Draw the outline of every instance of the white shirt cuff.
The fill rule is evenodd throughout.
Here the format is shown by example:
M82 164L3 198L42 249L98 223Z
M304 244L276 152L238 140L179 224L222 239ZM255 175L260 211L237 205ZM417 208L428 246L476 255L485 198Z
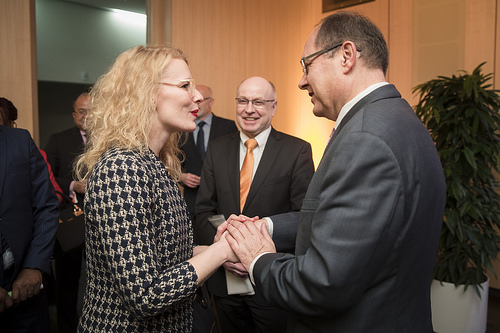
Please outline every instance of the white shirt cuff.
M256 262L259 258L265 254L269 253L273 253L271 252L264 252L255 257L252 262L250 266L249 276L251 281L254 286L255 284L255 283L253 275L253 269Z
M273 236L273 223L271 219L272 218L266 217L264 217L264 220L266 220L268 228L268 231L271 237Z

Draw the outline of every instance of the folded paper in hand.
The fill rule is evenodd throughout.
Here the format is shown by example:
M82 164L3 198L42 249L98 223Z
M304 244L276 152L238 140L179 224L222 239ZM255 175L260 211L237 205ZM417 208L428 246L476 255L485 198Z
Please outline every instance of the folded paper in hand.
M236 276L226 269L225 270L226 279L227 285L227 289L228 295L236 294L243 295L254 295L255 293L253 287L249 278L241 278Z
M220 215L214 215L208 218L208 220L215 229L217 229L219 225L223 223L226 220L223 214L218 214Z

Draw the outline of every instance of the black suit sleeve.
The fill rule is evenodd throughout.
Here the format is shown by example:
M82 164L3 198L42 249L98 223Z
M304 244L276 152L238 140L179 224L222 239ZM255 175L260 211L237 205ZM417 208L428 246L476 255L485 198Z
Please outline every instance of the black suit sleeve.
M293 169L293 179L290 188L290 193L291 211L299 211L302 205L303 200L311 179L314 173L314 166L312 156L312 149L310 143L304 142L300 151Z
M213 169L213 156L209 148L207 152L202 170L200 185L196 202L196 209L197 213L194 219L194 228L195 242L200 245L208 245L212 244L217 230L212 226L208 220L209 217L217 214L218 207L217 198L216 184Z
M50 180L46 163L30 136L30 159L31 189L31 196L33 220L33 238L29 249L23 262L24 267L37 268L47 273L50 273L50 261L55 241L55 236L58 226L59 211L58 206L58 200L56 196L55 191Z

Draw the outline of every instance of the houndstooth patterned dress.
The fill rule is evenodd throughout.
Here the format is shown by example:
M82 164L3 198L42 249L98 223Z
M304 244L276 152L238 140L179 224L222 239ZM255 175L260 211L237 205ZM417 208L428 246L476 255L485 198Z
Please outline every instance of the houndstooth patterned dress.
M144 153L119 149L111 149L101 156L88 181L84 207L86 219L86 247L88 280L85 295L83 312L77 332L191 332L192 322L192 299L197 286L197 277L193 266L185 260L192 257L193 239L191 225L185 203L177 186L158 157L151 151Z

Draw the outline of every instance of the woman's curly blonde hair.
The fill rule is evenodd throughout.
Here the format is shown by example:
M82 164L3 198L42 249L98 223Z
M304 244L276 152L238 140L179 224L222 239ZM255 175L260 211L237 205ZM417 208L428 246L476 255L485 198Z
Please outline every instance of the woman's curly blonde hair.
M137 46L120 54L108 72L100 77L90 92L92 106L86 118L86 125L88 140L85 151L78 159L75 166L75 172L78 179L87 179L100 156L111 148L119 148L143 151L149 150L149 134L152 123L152 118L156 111L156 100L159 89L159 82L167 67L172 59L182 59L187 63L186 57L182 51L168 46ZM170 174L177 182L180 178L181 170L178 145L181 133L173 133L169 140L161 150L160 157Z

